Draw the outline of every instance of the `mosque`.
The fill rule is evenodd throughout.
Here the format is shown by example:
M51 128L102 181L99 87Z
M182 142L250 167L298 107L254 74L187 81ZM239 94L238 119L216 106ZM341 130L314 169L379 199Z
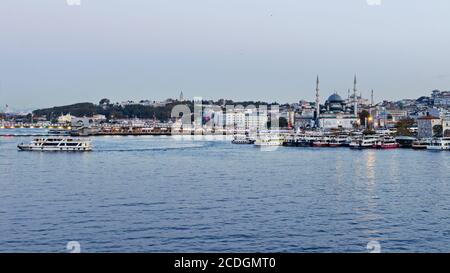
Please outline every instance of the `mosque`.
M319 84L319 77L317 77L316 86L316 109L314 118L316 127L324 129L352 129L359 122L358 113L358 100L348 98L350 99L345 100L336 92L329 96L324 105L320 105ZM354 90L353 98L357 98L356 94L357 90L357 80L355 75L354 82Z

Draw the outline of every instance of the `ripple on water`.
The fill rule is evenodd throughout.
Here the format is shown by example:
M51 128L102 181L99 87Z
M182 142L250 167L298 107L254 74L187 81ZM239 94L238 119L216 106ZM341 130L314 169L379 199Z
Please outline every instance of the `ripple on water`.
M0 216L0 251L14 251L63 252L68 241L79 240L85 252L139 252L196 251L317 252L365 252L368 241L379 240L383 251L398 252L449 251L450 231L446 225L450 208L449 153L431 153L406 150L388 151L354 151L347 149L321 149L281 148L273 152L262 152L250 146L231 145L228 141L196 140L165 137L147 137L143 138L93 138L97 151L86 154L19 153L14 145L28 139L12 138L1 140L2 150L0 157Z

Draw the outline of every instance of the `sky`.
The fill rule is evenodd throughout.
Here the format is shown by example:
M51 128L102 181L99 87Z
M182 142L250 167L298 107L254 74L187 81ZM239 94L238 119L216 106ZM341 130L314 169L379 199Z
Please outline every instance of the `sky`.
M414 98L429 94L432 89L450 90L450 0L344 0L81 0L81 5L68 5L67 0L0 0L0 106L7 104L16 109L47 107L82 102L98 102L102 97L115 101L148 99L156 100L177 97L182 90L186 98L201 97L207 99L262 100L272 102L294 102L301 99L314 100L316 74L320 75L322 101L335 91L345 97L353 82L353 75L357 73L359 88L365 98L370 96L370 90L374 89L375 101Z

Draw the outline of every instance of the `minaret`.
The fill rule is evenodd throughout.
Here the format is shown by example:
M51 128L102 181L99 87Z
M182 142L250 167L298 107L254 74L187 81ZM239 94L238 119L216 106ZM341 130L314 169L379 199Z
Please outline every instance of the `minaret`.
M372 88L371 93L371 106L375 105L374 104L374 91Z
M316 120L318 123L320 112L320 104L319 87L319 76L317 76L316 85L316 102L315 100L316 104Z
M183 102L184 101L184 97L183 92L182 90L179 97L179 101Z
M354 95L354 115L357 116L358 114L358 108L357 110L358 106L357 93L357 78L355 73L354 80L354 89L353 87Z

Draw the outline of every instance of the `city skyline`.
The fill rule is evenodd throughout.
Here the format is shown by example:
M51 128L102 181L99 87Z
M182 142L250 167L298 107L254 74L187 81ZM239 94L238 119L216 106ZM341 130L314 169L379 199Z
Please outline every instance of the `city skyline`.
M2 34L0 73L0 102L19 109L40 108L86 101L95 102L105 97L115 101L147 99L161 100L177 96L182 90L187 98L198 96L211 99L255 100L285 102L293 102L303 99L313 102L315 94L315 78L318 73L321 79L321 93L325 95L336 91L343 97L353 85L353 74L358 74L358 90L368 99L373 88L376 101L420 97L435 89L448 90L450 85L450 72L447 67L450 57L446 54L450 39L445 35L450 29L445 13L450 7L449 1L383 1L381 5L370 5L365 1L356 0L339 3L330 0L312 1L285 1L281 4L272 0L256 1L197 1L169 3L162 1L102 1L84 2L79 6L69 6L63 1L43 0L36 4L21 0L15 1L5 0L0 5L0 30ZM28 17L33 24L25 24L17 18Z

